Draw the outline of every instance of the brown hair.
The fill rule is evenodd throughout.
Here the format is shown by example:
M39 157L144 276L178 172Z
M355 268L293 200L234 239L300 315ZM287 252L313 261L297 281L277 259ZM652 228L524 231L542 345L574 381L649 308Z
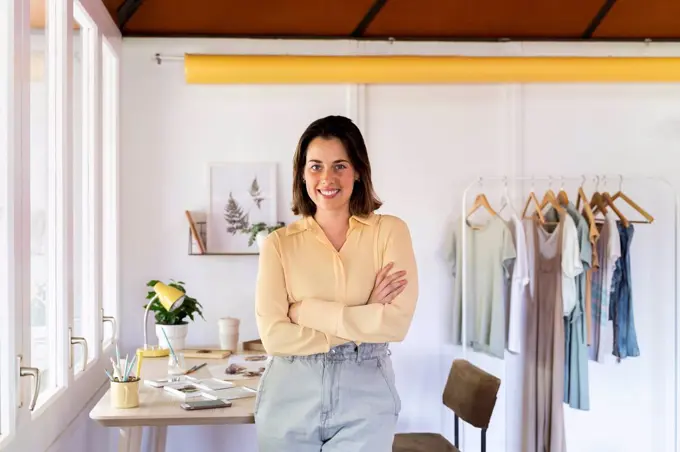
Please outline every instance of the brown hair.
M316 213L316 206L308 195L303 178L308 146L317 137L328 138L336 138L341 141L348 155L350 162L360 178L355 183L350 200L350 215L365 216L380 208L382 204L375 193L372 183L370 162L363 137L358 127L348 118L335 115L318 119L311 123L303 133L299 140L293 161L293 185L292 210L295 215L312 216Z

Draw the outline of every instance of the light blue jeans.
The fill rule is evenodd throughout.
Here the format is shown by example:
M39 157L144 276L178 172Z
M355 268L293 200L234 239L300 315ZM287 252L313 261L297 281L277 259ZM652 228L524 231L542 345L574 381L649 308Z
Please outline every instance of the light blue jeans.
M348 343L333 348L329 352L307 356L273 357L262 375L254 408L259 452L391 452L397 418L401 409L401 401L395 386L394 374L387 344L360 344Z

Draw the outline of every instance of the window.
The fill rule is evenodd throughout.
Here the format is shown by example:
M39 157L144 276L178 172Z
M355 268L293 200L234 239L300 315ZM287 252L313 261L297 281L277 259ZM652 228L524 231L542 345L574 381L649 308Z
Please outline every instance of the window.
M32 21L30 29L30 112L29 116L30 134L29 169L30 191L30 236L30 336L31 340L30 365L40 370L40 394L52 391L56 388L56 341L48 339L56 337L56 240L57 236L56 219L56 200L54 188L56 184L56 163L48 151L48 117L49 101L48 64L47 15L42 13L43 21ZM46 0L30 1L31 16L36 18L36 11L45 11L47 6Z
M73 36L71 57L73 66L72 79L72 101L73 127L72 146L73 214L73 308L72 336L78 337L83 336L83 299L87 291L87 280L84 276L87 270L86 248L87 244L86 229L86 214L87 184L87 164L84 160L85 155L83 137L84 102L83 95L84 72L83 57L83 34L81 24L73 17L72 32ZM82 368L84 355L82 347L74 347L73 352L73 361L75 372Z
M10 2L0 2L0 9L0 300L8 300L10 295L9 286L9 258L8 249L9 239L8 222L9 180L8 161L10 145L9 134L9 119L8 110L10 106L9 86L10 64L11 60L10 55L11 11L8 7ZM8 358L10 351L8 346L9 336L14 330L11 326L9 307L7 303L0 303L0 438L9 431L8 418L9 403L6 396L8 388L9 363Z
M118 59L111 45L107 40L103 38L102 47L102 85L103 89L102 110L102 209L102 294L104 318L108 320L115 319L118 315L117 309L118 301L118 242L117 238L118 222L118 194L117 190L118 168L118 96L119 90L118 73ZM110 343L116 326L115 322L108 322L103 331L103 345Z
M94 349L98 315L97 264L99 257L97 252L96 225L99 219L98 211L101 207L101 203L97 201L97 185L100 179L97 173L97 158L101 148L96 145L95 136L96 103L98 95L96 80L94 46L92 41L96 41L96 29L79 4L75 2L72 29L73 41L72 61L73 65L72 93L73 131L72 161L73 199L73 250L74 298L72 332L72 337L80 338L73 349L73 370L77 373L85 369L84 359L86 350L88 362L95 358Z
M104 383L109 351L98 346L102 335L102 252L105 247L112 271L105 283L117 289L117 192L118 100L118 65L121 42L120 33L110 16L101 10L101 0L0 0L0 450L48 450ZM102 120L102 42L106 37L108 45L107 76L107 121ZM104 247L102 227L104 183L108 184L107 198L113 207L107 210L109 226L105 237L114 243ZM114 167L109 172L101 158L105 142ZM117 295L109 297L107 309L111 316L117 315ZM85 337L88 349L79 344L76 337ZM102 138L105 122L107 138Z

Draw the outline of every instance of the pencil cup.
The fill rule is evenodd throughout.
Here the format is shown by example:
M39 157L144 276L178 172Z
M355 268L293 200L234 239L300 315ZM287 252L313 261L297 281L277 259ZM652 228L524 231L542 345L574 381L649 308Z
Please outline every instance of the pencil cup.
M135 379L127 382L115 381L111 381L111 407L121 409L134 408L139 406L139 379Z

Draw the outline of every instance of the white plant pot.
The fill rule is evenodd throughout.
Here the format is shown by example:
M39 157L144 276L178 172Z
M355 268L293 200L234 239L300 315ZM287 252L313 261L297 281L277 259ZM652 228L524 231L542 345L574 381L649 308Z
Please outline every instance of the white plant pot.
M258 248L261 248L264 241L268 235L268 232L266 231L261 231L257 233L256 237L256 241Z
M185 342L188 332L188 324L176 325L164 325L156 324L155 328L159 346L163 348L169 348L168 344L163 333L164 330L173 349L176 351L185 349Z

